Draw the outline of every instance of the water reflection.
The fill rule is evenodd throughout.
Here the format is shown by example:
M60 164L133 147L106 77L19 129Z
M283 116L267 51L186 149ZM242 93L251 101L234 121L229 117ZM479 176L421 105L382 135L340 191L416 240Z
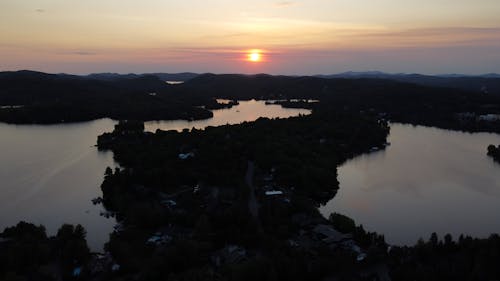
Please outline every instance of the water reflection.
M442 235L448 232L456 236L462 233L485 237L494 232L500 232L500 222L497 217L500 212L500 166L486 156L486 146L491 143L500 144L500 135L483 133L471 134L418 126L392 124L389 139L392 145L385 150L355 158L342 165L338 170L340 186L337 196L319 210L326 216L332 212L340 212L352 217L367 229L385 234L387 242L398 244L414 244L419 237L427 238L434 230Z
M157 129L168 130L175 130L180 131L186 128L192 129L190 128L202 129L208 126L217 126L229 124L238 124L246 121L249 122L254 121L260 117L275 118L285 118L301 114L306 115L311 113L311 110L306 109L284 108L279 105L266 105L264 101L249 100L251 101L240 101L238 105L229 109L213 110L214 117L210 119L193 121L178 120L168 121L158 121L146 122L145 125L146 130L153 132Z
M115 122L108 119L104 119L76 124L50 125L27 125L17 126L0 123L0 146L1 150L0 175L2 182L0 186L0 229L13 225L22 220L45 225L49 234L54 234L63 223L82 224L87 230L87 239L92 250L100 251L114 225L114 221L99 216L102 206L93 206L90 200L102 194L99 187L103 178L103 172L106 167L114 165L112 154L99 152L93 147L99 134L112 129Z
M87 229L87 240L92 251L101 251L115 223L114 219L106 219L99 215L103 210L102 206L92 204L90 200L102 195L100 188L106 166L115 166L111 152L98 152L94 146L98 135L112 131L116 122L107 118L95 121L72 124L46 125L25 125L19 126L0 123L0 192L0 232L6 227L14 225L22 220L46 226L49 235L55 234L57 230L63 223L81 224ZM214 118L192 122L178 121L146 122L146 129L153 132L158 128L165 130L180 130L193 127L198 128L253 121L260 117L282 118L304 114L309 114L311 110L299 109L285 109L278 105L265 105L265 101L242 101L238 106L228 109L214 111Z

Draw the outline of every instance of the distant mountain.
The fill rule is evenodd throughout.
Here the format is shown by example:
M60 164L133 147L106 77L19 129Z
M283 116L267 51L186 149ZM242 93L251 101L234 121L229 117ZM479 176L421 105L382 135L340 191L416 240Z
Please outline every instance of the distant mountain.
M489 74L484 74L479 77L488 78L500 78L500 74L494 73L487 73Z
M491 73L482 75L478 75L450 74L436 75L436 76L417 74L410 74L400 73L392 74L376 71L369 71L365 72L347 72L329 75L316 75L315 77L325 78L330 79L334 78L357 79L365 78L376 79L385 79L427 86L459 89L462 90L500 95L500 74Z
M416 76L432 77L451 78L500 78L500 74L494 73L490 73L475 75L462 74L456 73L452 73L433 75L427 75L415 73L388 73L380 71L361 71L359 72L353 71L344 72L335 74L322 74L314 75L315 77L326 78L378 78L376 77L382 78L393 77Z
M347 71L349 72L344 72L336 74L324 75L315 75L315 77L325 78L329 79L330 78L385 78L389 76L395 75L397 74L388 74L383 72L377 71L369 71L361 72Z
M189 72L186 72L182 73L151 73L151 75L153 75L159 78L164 81L187 81L192 79L200 75L200 74L193 73Z
M137 78L143 76L151 75L156 77L163 81L187 81L196 77L200 75L199 74L187 72L182 73L156 73L136 74L132 73L128 74L108 73L94 73L83 77L94 79L106 81L111 81L119 79L128 79Z
M131 73L129 74L108 73L107 73L94 73L82 77L86 78L99 80L106 81L113 81L119 79L132 79L142 76L140 75Z

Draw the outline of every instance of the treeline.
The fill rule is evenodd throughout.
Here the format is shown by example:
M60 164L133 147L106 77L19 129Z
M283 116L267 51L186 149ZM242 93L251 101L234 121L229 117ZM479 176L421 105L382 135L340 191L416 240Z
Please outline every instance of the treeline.
M493 145L489 145L487 149L487 155L493 158L495 161L500 162L500 145L496 146Z
M443 240L439 239L437 234L433 233L428 241L420 240L414 247L392 247L389 253L392 280L478 280L498 280L500 277L500 269L497 264L500 259L500 236L496 233L485 239L479 239L461 235L456 242L450 234L445 235Z
M414 246L389 246L385 253L378 252L379 258L387 264L390 278L395 281L460 280L485 280L498 280L500 276L500 269L497 264L500 259L500 236L496 233L485 239L474 238L462 235L455 239L449 234L444 235L442 240L436 233L432 233L427 241L420 239ZM379 243L383 243L383 237L375 233L365 232L362 226L356 226L354 220L341 214L333 213L329 219L338 230L345 233L352 233L362 245L371 245L370 241L379 240Z
M390 74L374 71L376 72L348 72L330 75L319 75L316 77L329 78L341 78L358 79L362 78L381 79L392 80L420 85L433 87L452 88L471 92L482 93L489 93L497 95L500 95L500 75L496 74L487 74L474 76L460 75L446 75L436 76L417 74Z
M80 225L75 226L66 224L61 226L56 235L52 237L47 236L44 226L38 226L24 222L20 222L15 226L6 228L0 235L0 280L18 281L27 280L69 280L73 278L74 269L85 265L91 257L90 252L85 239L86 235L85 229ZM85 274L82 269L82 276Z

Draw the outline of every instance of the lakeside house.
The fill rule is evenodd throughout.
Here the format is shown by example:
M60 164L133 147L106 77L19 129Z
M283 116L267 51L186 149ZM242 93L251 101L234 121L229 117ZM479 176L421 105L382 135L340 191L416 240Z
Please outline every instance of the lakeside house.
M171 199L164 199L166 200L162 200L161 203L163 205L166 207L171 208L169 209L176 207L177 205L176 201L175 201Z
M75 269L74 267L73 274L72 272L73 277L78 277L80 276L82 271L82 267L76 267Z
M269 191L265 191L265 195L268 196L272 196L283 195L284 193L283 191L277 190L271 190Z
M90 275L93 276L110 270L114 272L118 271L121 267L113 258L110 252L107 252L103 254L96 254L92 256L87 266L86 267L89 271Z
M313 228L312 232L322 241L329 245L333 243L339 243L344 240L353 238L352 237L352 235L346 234L344 234L334 229L332 226L324 224L318 224Z
M190 153L180 153L178 156L179 159L184 160L191 158L192 158L196 155L192 152L188 152Z
M479 121L493 122L500 121L500 114L486 114L484 115L479 115L478 118Z
M146 244L152 244L158 246L167 244L173 240L173 239L170 235L159 232L156 232L154 235L149 238L146 242Z
M359 262L363 261L367 256L362 250L356 243L353 239L352 234L344 234L334 229L332 226L324 224L317 224L312 230L313 234L330 248L341 248L352 251L356 256L356 260Z
M496 122L500 121L500 114L490 114L476 115L476 113L472 112L463 112L455 115L458 120L462 122L481 122L479 121L486 122Z

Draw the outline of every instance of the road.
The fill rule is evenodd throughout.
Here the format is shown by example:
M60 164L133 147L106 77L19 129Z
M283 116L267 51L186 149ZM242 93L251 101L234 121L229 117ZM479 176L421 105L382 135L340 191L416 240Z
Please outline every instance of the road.
M254 164L252 161L248 161L247 171L246 172L245 181L250 191L248 202L248 205L249 211L253 217L257 220L259 220L258 212L259 208L258 202L256 197L255 194L255 188L253 184L254 170Z

